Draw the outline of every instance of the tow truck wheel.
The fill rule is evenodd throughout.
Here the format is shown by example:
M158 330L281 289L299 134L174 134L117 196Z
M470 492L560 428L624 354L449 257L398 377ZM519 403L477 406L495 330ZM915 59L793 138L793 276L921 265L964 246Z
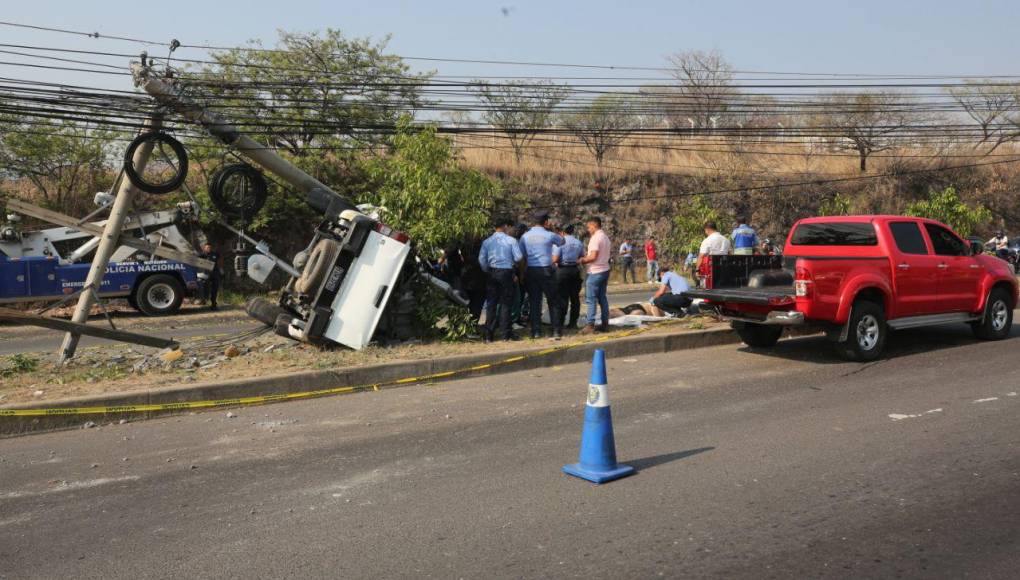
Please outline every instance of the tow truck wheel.
M976 337L985 340L1000 340L1008 336L1011 329L1013 314L1010 294L1005 290L998 288L989 293L985 315L981 321L972 323L972 328Z
M872 301L860 300L853 304L846 340L835 342L836 353L847 360L856 361L871 361L877 359L883 350L889 330L885 318L883 308Z
M134 293L134 299L140 311L149 316L161 316L171 314L178 311L182 303L184 295L184 287L178 279L170 275L159 274L144 279L137 287Z
M751 323L743 323L735 328L742 341L750 347L767 348L774 346L782 336L782 326L766 325Z

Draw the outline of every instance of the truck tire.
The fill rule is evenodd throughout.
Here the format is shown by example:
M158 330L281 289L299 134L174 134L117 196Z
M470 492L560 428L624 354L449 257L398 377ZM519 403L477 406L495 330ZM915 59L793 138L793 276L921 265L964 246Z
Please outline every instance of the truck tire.
M253 297L246 302L245 309L246 313L251 317L270 327L274 326L279 315L287 313L283 308L261 297Z
M176 313L182 304L184 296L184 286L176 277L164 274L159 274L145 278L136 288L134 292L134 300L140 311L149 316L162 316Z
M1001 288L996 288L989 293L985 315L983 320L971 324L974 333L977 338L984 340L1000 340L1007 337L1011 329L1013 314L1012 301L1009 292Z
M753 323L745 323L735 328L742 341L750 347L767 348L774 346L782 336L783 329L781 326L757 324Z
M837 341L834 346L837 354L847 360L854 361L871 361L877 359L883 350L889 331L882 307L874 302L867 300L858 300L853 305L850 319L848 325L849 330L845 341Z
M309 256L301 275L295 282L295 291L301 294L311 295L317 292L323 281L335 262L340 252L340 243L330 239L323 239L316 245Z

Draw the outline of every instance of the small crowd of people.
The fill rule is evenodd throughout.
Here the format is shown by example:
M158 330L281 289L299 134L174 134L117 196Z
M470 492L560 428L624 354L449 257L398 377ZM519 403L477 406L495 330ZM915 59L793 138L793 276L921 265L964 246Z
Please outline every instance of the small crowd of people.
M500 217L494 224L494 233L482 242L478 257L479 267L486 275L484 339L491 341L498 337L504 340L518 340L511 327L516 303L527 298L531 338L541 338L543 298L548 309L553 339L562 339L564 326L576 328L580 315L581 269L585 270L586 323L580 332L584 334L604 331L608 328L609 308L606 292L609 278L610 240L602 229L602 219L596 216L589 218L584 225L590 237L586 246L575 235L575 226L553 227L547 212L541 211L534 214L530 228L522 233L517 232L512 219Z
M492 234L485 239L446 249L435 265L437 274L470 296L470 309L477 321L486 313L482 331L485 340L521 340L514 332L514 324L523 325L534 339L542 337L542 316L544 309L548 310L553 339L561 340L565 329L576 329L581 319L581 291L583 287L586 307L580 332L587 334L607 331L610 316L607 289L613 260L611 240L605 231L601 217L593 216L586 220L581 232L572 225L554 225L546 211L537 211L528 225L520 224L508 216L494 220ZM761 240L746 218L740 217L730 237L722 235L714 221L704 224L705 237L696 256L692 253L679 268L661 260L656 237L648 236L642 245L636 245L628 237L618 246L616 260L621 267L624 282L637 283L637 263L643 251L646 266L645 281L659 285L650 302L658 312L681 317L690 311L693 302L683 294L691 288L684 267L694 273L708 256L724 254L750 255L776 253L769 240ZM580 241L586 232L587 242Z
M527 323L533 340L542 337L542 307L548 308L553 340L561 339L565 328L576 328L581 317L580 296L583 286L586 306L584 325L580 330L581 335L608 331L610 312L607 291L610 276L612 244L600 217L592 216L585 221L584 228L588 236L587 243L581 241L573 225L553 226L548 212L540 211L534 214L530 228L515 227L514 220L505 217L495 220L493 233L481 243L477 262L485 277L485 321L482 334L487 341L521 339L512 331L516 312L524 312L520 305L527 305L528 315L519 321ZM691 301L681 296L689 287L685 278L666 264L660 266L656 241L651 235L644 244L648 281L662 282L652 304L670 314L682 316ZM619 246L619 258L626 279L636 282L634 247L628 238Z

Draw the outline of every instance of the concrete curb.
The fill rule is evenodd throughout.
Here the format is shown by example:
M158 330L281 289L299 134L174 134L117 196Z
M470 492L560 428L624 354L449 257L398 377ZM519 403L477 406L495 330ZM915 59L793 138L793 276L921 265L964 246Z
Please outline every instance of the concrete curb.
M24 409L129 405L215 400L258 395L281 394L354 385L378 383L404 378L458 370L495 362L522 355L534 355L549 347L545 345L511 352L473 354L434 359L405 361L339 370L308 371L183 386L178 386L126 393L109 393L103 395L10 405L6 409ZM727 328L690 332L646 334L590 343L485 369L460 373L450 380L473 376L500 374L543 367L581 362L590 359L595 348L605 349L609 358L670 352L740 342L736 333ZM128 414L118 413L87 415L59 415L0 418L0 437L14 436L34 432L73 428L90 421L97 424L175 414L174 410Z

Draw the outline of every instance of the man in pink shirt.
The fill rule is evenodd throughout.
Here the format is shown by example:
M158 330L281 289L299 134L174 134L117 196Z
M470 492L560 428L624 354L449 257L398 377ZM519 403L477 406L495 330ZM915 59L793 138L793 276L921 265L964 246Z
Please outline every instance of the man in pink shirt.
M587 276L585 282L585 292L587 325L582 329L581 334L590 334L597 331L604 331L608 330L609 308L607 289L610 271L610 263L611 241L602 229L602 219L596 216L588 220L586 226L591 237L588 243L586 255L577 261L587 266ZM601 323L597 329L595 325L596 303L601 311Z

